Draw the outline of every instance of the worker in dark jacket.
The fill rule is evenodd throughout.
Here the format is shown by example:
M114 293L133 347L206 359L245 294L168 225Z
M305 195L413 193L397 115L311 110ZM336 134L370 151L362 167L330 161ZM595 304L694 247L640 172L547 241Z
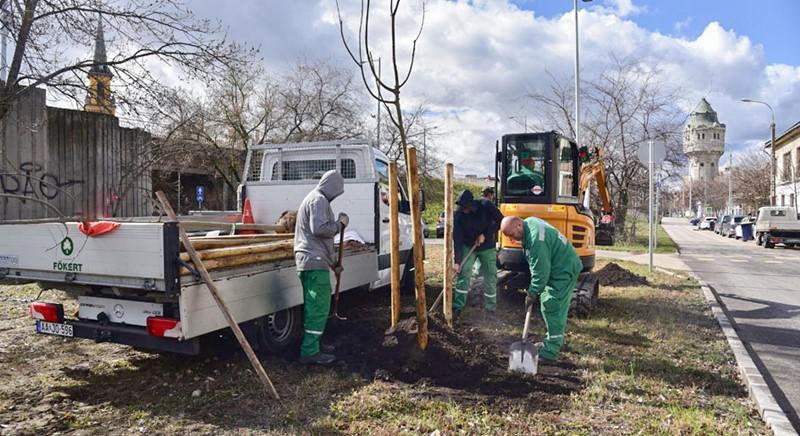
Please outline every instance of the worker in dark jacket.
M330 308L331 296L331 284L329 268L334 268L336 264L333 238L342 228L348 225L350 219L342 212L336 219L329 203L344 192L344 179L338 171L332 170L323 174L316 188L305 197L297 212L294 242L294 251L297 271L303 288L304 304L304 335L300 352L301 363L330 364L335 360L335 355L321 351L321 337L325 328Z
M534 296L539 298L540 308L547 330L547 334L539 351L539 358L552 361L557 360L563 344L568 313L577 279L582 269L582 263L573 246L566 237L546 221L536 217L530 217L524 220L518 217L505 217L500 225L504 235L513 240L521 242L529 265L531 278L526 304L532 304Z
M494 312L496 308L496 284L497 280L496 261L496 241L497 235L503 215L491 201L484 199L475 200L470 190L465 190L456 198L457 209L454 214L454 227L453 231L455 272L458 274L453 302L453 309L457 311L463 309L466 304L470 286L472 267L476 259L480 259L481 265L481 273L484 279L484 306L487 311ZM476 248L467 256L473 246Z

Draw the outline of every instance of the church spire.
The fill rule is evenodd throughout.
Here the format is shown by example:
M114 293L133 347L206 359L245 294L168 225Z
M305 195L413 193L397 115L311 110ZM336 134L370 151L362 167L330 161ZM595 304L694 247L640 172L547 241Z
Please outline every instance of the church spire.
M88 74L89 84L88 92L85 102L84 110L111 115L115 115L115 108L114 99L111 92L111 82L113 75L107 63L107 58L104 33L103 31L102 16L98 13L98 23L95 35L95 42L93 62Z

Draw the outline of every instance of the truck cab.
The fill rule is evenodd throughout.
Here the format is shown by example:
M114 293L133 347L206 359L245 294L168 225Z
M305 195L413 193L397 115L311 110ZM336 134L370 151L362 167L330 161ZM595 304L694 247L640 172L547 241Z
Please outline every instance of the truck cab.
M296 211L303 199L316 185L323 174L330 170L338 170L345 180L344 194L331 203L334 213L345 212L350 218L350 225L345 234L346 240L353 239L376 248L378 255L378 280L371 284L373 288L388 285L390 281L390 259L389 160L386 155L363 140L287 144L266 144L249 146L247 154L241 202L249 198L254 219L257 224L274 224L284 211ZM410 209L407 194L398 182L400 199L399 215L401 272L406 273L412 268L411 255L412 245Z

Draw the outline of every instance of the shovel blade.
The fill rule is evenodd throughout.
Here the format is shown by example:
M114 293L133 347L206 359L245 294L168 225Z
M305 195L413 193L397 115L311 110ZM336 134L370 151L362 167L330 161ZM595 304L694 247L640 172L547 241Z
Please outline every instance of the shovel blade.
M538 366L538 349L534 343L526 341L519 341L513 343L510 348L509 362L509 366L508 370L511 372L518 372L533 375L537 374Z

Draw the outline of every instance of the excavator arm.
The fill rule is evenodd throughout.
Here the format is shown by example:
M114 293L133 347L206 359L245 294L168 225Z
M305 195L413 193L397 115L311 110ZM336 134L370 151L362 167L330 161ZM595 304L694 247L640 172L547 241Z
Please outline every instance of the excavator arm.
M604 163L599 149L596 149L592 159L586 152L586 160L589 161L582 166L579 183L580 195L588 201L588 192L590 188L592 180L595 180L602 203L601 212L601 218L596 227L595 240L595 245L613 245L613 240L615 228L615 220L614 211L609 193L607 188ZM588 208L590 204L584 204Z

